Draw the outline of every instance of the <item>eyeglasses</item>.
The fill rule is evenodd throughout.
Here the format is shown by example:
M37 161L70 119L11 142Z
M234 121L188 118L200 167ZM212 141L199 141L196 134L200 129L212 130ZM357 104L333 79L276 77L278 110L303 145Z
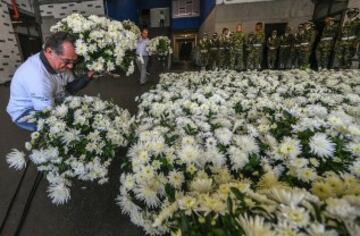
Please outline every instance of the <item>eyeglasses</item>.
M61 58L59 55L55 54L56 55L58 59L60 59L65 66L69 65L73 65L77 63L76 62L78 61L78 59L74 60L69 59Z

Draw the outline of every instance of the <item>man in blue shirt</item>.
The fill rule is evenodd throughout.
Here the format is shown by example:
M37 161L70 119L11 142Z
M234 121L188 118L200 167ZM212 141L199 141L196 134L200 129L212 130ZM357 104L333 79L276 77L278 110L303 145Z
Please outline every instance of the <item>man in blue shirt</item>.
M30 57L17 69L11 82L9 104L8 102L7 111L11 117L12 121L20 127L30 131L36 131L36 124L27 122L23 118L33 111L41 111L54 105L56 101L61 101L67 93L73 94L87 85L95 72L91 71L88 72L87 78L75 78L71 71L78 57L75 51L75 39L70 34L63 32L59 32L50 36L47 40L42 51Z
M137 42L136 53L138 57L137 64L138 67L140 72L140 84L142 85L146 83L147 81L147 76L148 74L147 69L149 61L149 55L146 49L150 41L148 37L148 30L145 28L144 28L141 33L141 35Z

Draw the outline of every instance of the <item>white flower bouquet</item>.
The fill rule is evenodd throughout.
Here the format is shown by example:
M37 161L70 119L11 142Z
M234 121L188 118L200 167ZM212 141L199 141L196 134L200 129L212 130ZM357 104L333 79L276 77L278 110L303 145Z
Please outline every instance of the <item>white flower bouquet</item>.
M128 30L132 32L137 36L135 37L139 37L141 33L140 28L133 22L129 20L126 20L122 21L122 22L124 29Z
M220 235L283 235L290 231L294 235L359 235L360 172L360 70L320 72L293 70L289 71L236 72L229 71L187 72L179 74L163 74L159 85L153 90L141 96L137 118L136 141L128 152L129 162L122 175L118 203L124 213L129 215L132 222L145 230L147 234L156 235L173 232L185 235L206 235L221 231ZM247 183L246 191L236 184L236 189L242 193L243 199L234 199L222 185L234 182Z
M146 49L148 51L149 55L156 55L163 58L173 53L171 46L171 42L169 38L165 36L159 36L151 39Z
M83 96L85 97L67 97L63 103L45 111L33 113L26 118L30 121L37 122L37 131L31 134L31 141L26 143L25 147L29 153L28 155L30 159L37 167L39 171L44 172L49 184L48 192L51 199L54 204L65 204L70 198L70 194L71 180L75 178L80 180L89 181L96 181L100 184L107 182L108 167L115 156L117 150L121 147L127 146L128 140L131 136L132 123L133 121L128 111L120 108L116 105L107 101L103 101L97 97ZM7 161L11 167L18 169L25 167L25 153L15 150L7 155Z
M70 33L76 37L76 52L80 57L78 67L88 70L93 70L99 73L108 73L116 70L121 71L129 75L133 73L134 69L134 65L136 42L137 36L130 30L125 29L122 23L118 21L110 20L104 17L100 17L93 15L86 17L76 13L75 13L64 18L55 25L51 27L50 31L55 32L62 31Z

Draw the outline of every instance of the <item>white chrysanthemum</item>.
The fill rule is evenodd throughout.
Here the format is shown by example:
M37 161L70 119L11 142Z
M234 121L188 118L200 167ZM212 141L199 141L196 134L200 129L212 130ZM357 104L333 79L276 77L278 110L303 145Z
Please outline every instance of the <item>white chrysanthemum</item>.
M232 164L232 167L230 167L234 170L239 170L243 168L249 161L249 157L248 156L249 154L233 146L231 146L228 151L229 152L229 156Z
M288 137L285 137L281 144L280 144L278 152L279 152L279 154L286 158L294 158L298 156L301 152L301 145L299 140Z
M360 157L360 142L351 142L347 145L347 149L355 155L355 156Z
M39 150L33 150L29 157L30 157L31 161L35 164L38 165L43 163L47 161L47 154L46 150L41 149Z
M292 190L280 188L272 188L269 192L268 196L273 199L280 203L280 204L284 204L292 207L296 207L298 205L304 200L306 195L305 194L304 192L296 189L290 189Z
M150 180L145 184L137 185L137 186L134 190L134 192L136 196L136 198L145 202L147 206L153 207L157 207L160 203L160 198L159 200L158 194L160 190L161 186L159 181L155 180Z
M256 142L254 137L247 135L243 135L239 136L234 136L234 138L233 138L236 145L243 151L249 154L256 153L260 152L259 151L259 148Z
M250 217L245 214L244 216L240 216L237 220L241 227L244 231L246 236L260 236L258 235L267 236L275 236L275 232L272 231L270 225L264 222L264 218L261 217L257 215L254 217Z
M207 193L211 191L212 190L212 186L213 182L212 179L206 178L196 178L191 182L190 187L191 185L191 190L195 192L203 193Z
M327 230L325 226L326 225L320 224L311 224L310 228L307 229L307 233L311 236L338 236L338 233L334 230Z
M192 145L183 145L181 149L179 150L178 155L181 161L189 165L190 164L192 164L197 163L198 159L199 157L200 159L200 153L198 148Z
M315 169L309 168L298 168L300 169L296 169L296 177L304 182L308 183L316 179L318 176Z
M330 198L326 200L327 206L326 205L326 210L329 214L335 218L338 218L344 220L353 220L360 215L356 208L355 208L349 204L349 202L344 199L340 199Z
M52 201L53 204L60 205L66 203L70 198L70 189L64 184L51 184L48 188L48 195Z
M77 39L75 45L76 50L76 54L80 55L81 56L87 56L88 52L88 48L85 42L81 39Z
M64 131L62 134L62 135L61 139L64 144L68 145L72 142L75 141L79 141L80 139L80 130L72 129L71 129Z
M328 138L326 134L322 133L316 133L312 138L311 136L309 145L312 153L319 156L320 157L332 157L335 150L335 144L331 142Z
M12 153L11 151L8 155L7 153L6 160L7 162L11 168L15 168L17 170L21 170L25 168L26 167L25 154L25 153L20 151L16 149L12 149Z
M224 145L228 145L230 144L233 133L227 128L218 128L220 129L216 129L214 133L216 138L218 139L219 143L223 144Z
M291 223L295 226L299 227L307 225L310 221L310 219L309 212L304 209L304 208L294 206L290 206L280 205L281 213L279 216L280 217L284 220L285 220Z
M180 188L183 183L185 178L184 177L183 173L178 171L170 171L168 177L169 183L175 187L176 188Z

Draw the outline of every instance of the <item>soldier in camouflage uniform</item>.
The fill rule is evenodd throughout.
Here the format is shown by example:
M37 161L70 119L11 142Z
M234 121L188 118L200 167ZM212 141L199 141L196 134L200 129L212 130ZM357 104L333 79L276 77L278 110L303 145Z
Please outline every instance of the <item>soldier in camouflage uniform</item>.
M359 14L359 10L355 8L352 9L348 9L346 13L348 19L347 20L344 25L342 29L341 37L336 46L336 58L339 64L340 69L341 68L351 68L352 62L351 58L352 59L355 54L357 47L357 35L358 33L356 21L355 17Z
M287 27L285 31L285 34L280 37L279 56L279 65L280 69L287 69L291 68L290 64L291 60L291 52L293 44L293 40L294 40L293 36L291 33L291 28L289 27Z
M244 49L245 39L245 35L243 32L242 25L240 24L238 24L236 28L236 31L232 36L233 51L234 51L233 57L231 61L231 67L234 69L239 70L243 70L245 69L244 62Z
M221 35L219 39L219 45L218 49L219 63L218 67L221 69L225 69L228 55L228 47L227 49L229 42L229 29L224 27Z
M210 41L209 37L207 33L204 33L202 38L199 42L200 56L201 66L207 68L209 63L209 57Z
M256 61L257 63L256 56L257 56L255 46L254 48L255 40L255 35L252 31L248 36L246 40L246 46L245 44L246 52L246 61L245 59L246 68L252 70L256 68Z
M261 65L263 56L263 45L265 40L265 36L263 30L263 24L260 22L256 24L255 42L253 45L255 52L255 59L256 61L255 68L259 70L261 69Z
M305 30L303 37L301 39L301 44L300 42L301 48L301 55L300 68L304 69L309 68L310 68L310 57L312 49L312 47L316 37L316 33L314 24L310 22L306 22L304 26Z
M210 40L209 45L209 63L208 65L210 70L213 70L217 68L219 64L218 59L218 51L219 43L218 34L215 32Z
M267 46L268 50L267 53L267 57L268 69L275 69L276 67L277 54L279 46L279 39L277 35L277 31L275 29L272 33L271 37L268 38L267 42Z
M292 63L292 68L299 68L302 60L301 57L301 46L302 38L306 36L304 36L305 33L304 28L304 24L299 24L298 27L298 31L294 36L294 45L291 52Z
M335 39L337 30L337 26L334 21L334 18L330 17L326 17L324 21L325 25L322 33L321 38L316 50L316 56L318 65L318 69L327 68L329 64L331 51L333 46L333 43Z

